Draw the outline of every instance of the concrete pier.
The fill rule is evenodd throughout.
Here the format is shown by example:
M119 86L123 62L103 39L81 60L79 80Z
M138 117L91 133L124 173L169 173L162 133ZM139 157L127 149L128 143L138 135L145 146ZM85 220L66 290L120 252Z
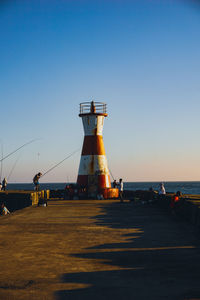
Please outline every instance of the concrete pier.
M155 204L151 205L134 204L130 202L120 203L116 200L100 200L62 201L49 201L48 207L30 207L17 211L10 215L0 217L0 299L82 299L126 299L145 300L150 299L155 300L166 299L195 300L200 299L200 264L199 233L193 225L178 217L174 217Z
M32 191L18 190L20 191L14 190L8 190L4 191L0 191L0 203L4 203L10 212L12 212L16 210L22 209L29 206L36 205L37 205L39 201L45 199L49 200L50 190Z

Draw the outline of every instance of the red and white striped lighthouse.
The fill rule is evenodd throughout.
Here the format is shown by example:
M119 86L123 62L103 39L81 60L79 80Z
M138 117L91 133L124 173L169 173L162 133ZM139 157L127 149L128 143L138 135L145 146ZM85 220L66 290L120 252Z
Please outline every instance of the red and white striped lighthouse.
M99 102L95 102L85 102L80 104L80 113L79 115L82 119L85 134L82 151L79 169L77 183L79 185L87 188L88 194L90 196L95 196L99 193L106 189L111 189L111 185L109 171L106 158L105 151L102 134L103 130L104 118L107 117L106 108L106 104Z

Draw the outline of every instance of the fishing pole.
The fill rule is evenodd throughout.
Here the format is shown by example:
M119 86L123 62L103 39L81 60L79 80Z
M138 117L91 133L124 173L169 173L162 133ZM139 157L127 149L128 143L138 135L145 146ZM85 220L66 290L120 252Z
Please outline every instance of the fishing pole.
M3 167L3 163L1 160L1 168L0 179L0 183L2 179ZM1 143L1 156L3 160L3 143Z
M19 161L20 157L18 157L13 166L7 178L9 181L9 179L11 176L16 166L18 161Z
M113 179L114 180L115 180L110 168L109 167L109 171Z
M58 166L66 160L72 156L80 150L80 148L78 149L69 155L61 161L54 166L52 167L43 174L40 178L44 176L48 173L52 171L52 170Z
M18 148L7 155L0 160L0 162L1 162L10 156L15 153L19 150L28 145L36 141L36 140L40 140L38 139L34 139L24 144Z

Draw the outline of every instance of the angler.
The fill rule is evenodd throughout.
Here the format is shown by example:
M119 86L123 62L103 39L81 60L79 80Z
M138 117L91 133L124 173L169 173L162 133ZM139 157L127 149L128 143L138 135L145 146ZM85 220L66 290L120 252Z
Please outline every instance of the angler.
M42 174L41 172L40 172L36 174L33 179L33 182L35 186L35 190L38 191L39 191L39 179L41 178Z

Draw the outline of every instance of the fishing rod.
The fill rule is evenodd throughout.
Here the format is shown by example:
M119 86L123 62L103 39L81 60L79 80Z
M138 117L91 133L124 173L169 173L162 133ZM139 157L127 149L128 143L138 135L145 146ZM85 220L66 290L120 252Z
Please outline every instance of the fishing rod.
M2 179L3 167L3 163L1 160L1 168L0 179L0 183ZM1 156L3 160L3 143L1 143Z
M4 157L2 157L2 159L0 161L2 164L2 160L3 161L7 158L11 156L11 155L15 153L19 150L28 145L40 139L34 139L24 144L15 150L10 153Z
M114 181L115 179L112 173L110 168L109 167L109 171L113 179Z
M8 181L11 176L16 166L18 161L19 161L20 157L18 157L13 166L7 178Z
M43 174L40 178L44 177L46 174L50 172L55 168L61 164L66 160L72 156L80 150L80 148L76 150L66 157L61 161L52 167Z

